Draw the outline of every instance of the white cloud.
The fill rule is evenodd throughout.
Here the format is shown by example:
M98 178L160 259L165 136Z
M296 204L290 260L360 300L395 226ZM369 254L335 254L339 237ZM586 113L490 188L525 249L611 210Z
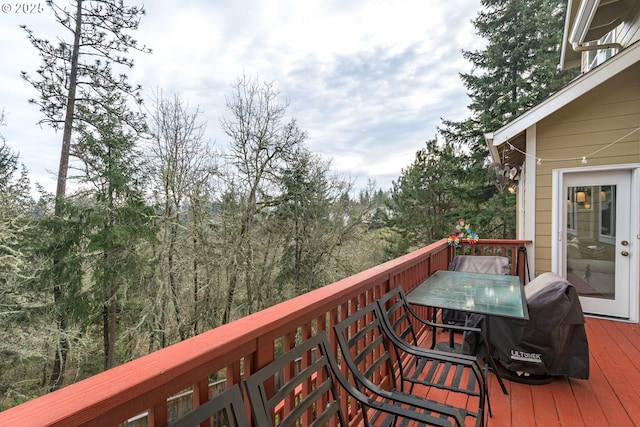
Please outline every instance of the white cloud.
M462 58L461 49L475 49L482 45L470 22L480 8L478 0L459 0L443 2L371 0L346 2L342 0L220 0L213 2L202 0L156 0L145 5L147 13L134 37L154 50L152 55L136 55L136 67L128 73L132 83L141 83L148 99L158 87L166 93L177 93L194 108L199 105L211 139L222 145L227 142L219 127L219 119L225 113L225 96L230 95L231 85L242 72L276 84L284 100L290 101L289 114L309 133L309 149L332 161L333 169L357 178L362 188L370 176L385 190L413 160L416 152L426 140L434 137L441 118L460 119L465 116L468 100L458 73L469 71L469 64ZM37 179L46 175L45 169L56 170L60 136L34 125L41 117L36 107L25 102L36 93L18 76L21 69L33 74L40 61L17 24L22 22L50 37L58 28L48 15L37 16L0 16L5 21L0 28L0 46L4 58L11 57L0 65L0 76L4 83L0 93L0 107L8 111L7 126L0 131L21 154L21 159Z

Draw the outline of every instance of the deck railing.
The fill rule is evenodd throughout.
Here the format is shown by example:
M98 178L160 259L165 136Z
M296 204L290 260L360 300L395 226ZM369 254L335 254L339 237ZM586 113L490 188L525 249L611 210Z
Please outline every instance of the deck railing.
M170 414L167 403L170 397L186 390L191 390L193 405L198 406L209 399L209 377L217 373L226 378L227 386L238 382L274 359L274 354L293 347L297 342L321 330L328 330L354 310L371 302L389 290L400 285L408 292L437 269L446 269L453 256L463 253L471 255L500 255L510 257L513 273L524 273L523 261L527 252L517 249L526 246L531 242L514 240L481 240L472 247L464 242L456 248L449 247L444 239L411 253L235 321L78 382L0 413L0 426L10 425L35 426L119 425L129 419L146 413L146 426L165 426L176 414ZM350 420L358 420L357 408L347 408Z

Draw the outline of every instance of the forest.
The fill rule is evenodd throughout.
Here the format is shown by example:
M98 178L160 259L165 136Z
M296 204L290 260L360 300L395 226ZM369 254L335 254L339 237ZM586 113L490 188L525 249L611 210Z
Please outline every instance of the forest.
M478 36L488 40L483 50L462 52L474 66L474 73L459 74L468 91L470 117L460 122L443 119L436 138L428 139L387 192L369 183L367 190L355 191L353 181L332 172L331 164L306 148L307 134L289 114L287 101L280 96L276 82L265 82L244 73L231 83L220 125L231 144L223 150L204 139L206 125L200 113L178 94L167 95L159 88L143 114L131 106L142 102L142 88L130 83L120 69L134 66L126 52L143 49L130 34L143 18L143 9L114 0L76 1L69 7L50 2L60 27L59 41L43 39L25 26L26 35L42 60L40 68L22 74L40 96L29 101L42 111L41 124L61 131L61 151L55 195L39 188L35 197L28 171L0 134L0 410L48 392L358 272L447 236L458 218L467 218L481 238L515 238L515 194L496 190L487 173L488 155L482 131L496 128L547 97L575 76L557 70L565 1L542 0L515 2L482 0L483 9L473 22Z

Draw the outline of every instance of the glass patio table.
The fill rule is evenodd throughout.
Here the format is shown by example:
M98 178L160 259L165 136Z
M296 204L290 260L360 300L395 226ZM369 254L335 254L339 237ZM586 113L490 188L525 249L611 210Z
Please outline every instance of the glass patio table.
M410 304L456 310L488 316L495 316L528 320L528 313L523 286L518 276L438 270L407 294L407 300ZM491 354L490 333L490 323L487 319L482 325L483 338L487 347L487 358L505 394L507 391Z

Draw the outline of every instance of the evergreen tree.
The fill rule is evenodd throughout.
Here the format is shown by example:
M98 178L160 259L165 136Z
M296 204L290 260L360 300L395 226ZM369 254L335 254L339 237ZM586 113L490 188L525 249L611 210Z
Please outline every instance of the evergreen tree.
M67 180L71 148L72 135L81 122L86 126L95 126L99 123L97 113L105 110L106 106L102 103L105 93L116 91L132 96L138 102L140 87L131 86L122 70L133 66L133 62L127 55L131 49L145 51L126 31L137 29L144 8L125 6L122 0L105 0L99 1L77 0L72 3L73 9L69 10L51 1L46 2L52 10L56 20L66 32L67 39L63 36L57 37L54 43L38 37L24 25L28 38L43 60L35 78L23 71L23 77L38 91L39 97L29 101L38 106L45 117L39 123L63 130L60 159L57 180L55 215L61 218L64 212ZM55 359L50 380L50 389L55 390L62 385L69 346L66 333L66 319L64 310L65 285L60 278L53 277L53 295L58 307L57 323L59 334L59 346L55 350ZM137 119L125 110L119 119L123 122L135 126ZM58 254L53 257L53 263L62 262ZM58 240L65 241L64 236L58 236Z
M140 103L140 86L132 87L122 69L133 68L134 62L126 55L132 50L151 52L146 47L142 47L126 32L137 29L145 9L135 6L125 6L122 0L105 0L99 1L77 0L72 3L73 9L69 10L50 0L46 3L52 10L56 20L67 32L68 40L63 36L57 37L55 43L37 37L33 31L24 26L28 38L43 60L35 78L23 71L22 75L38 92L39 98L30 99L31 103L39 106L44 117L38 124L46 124L57 130L63 129L56 197L65 197L72 136L79 123L89 126L98 124L94 113L104 110L106 106L102 103L105 93L117 91L130 96ZM138 124L136 117L125 110L119 119L134 126Z
M446 135L466 142L474 151L487 152L482 136L484 132L496 129L528 110L562 87L576 75L574 71L568 72L559 70L560 51L566 2L559 0L530 0L522 1L482 0L484 8L473 21L477 34L487 40L487 46L477 51L463 51L463 56L473 64L472 73L460 73L471 99L470 110L473 117L459 122L445 121L446 128L454 132Z
M116 92L106 93L104 105L108 106L106 112L95 112L94 117L99 119L95 127L79 126L78 132L79 136L78 142L72 147L72 154L81 162L81 172L77 179L80 185L75 198L87 242L87 253L85 270L91 273L92 292L88 302L101 309L104 358L104 370L116 365L116 343L118 335L119 315L123 308L122 296L127 287L140 282L141 273L146 262L137 250L142 240L151 239L153 230L150 226L151 213L143 198L144 171L142 167L142 155L135 147L136 135L123 126L121 121L122 111L126 109L126 99ZM98 313L90 313L91 318Z
M476 51L463 51L463 56L473 64L472 73L462 73L461 77L470 97L470 117L461 121L444 120L438 132L446 142L466 148L457 154L460 158L454 163L447 162L445 152L434 147L430 156L445 156L439 161L434 161L435 172L444 173L440 165L456 169L446 172L460 177L454 182L447 182L448 192L463 197L464 202L453 204L447 209L440 209L437 214L447 218L449 227L435 233L435 229L430 229L432 239L445 237L456 219L465 218L482 238L515 238L515 196L509 192L499 193L488 176L489 156L483 133L497 129L549 96L575 76L574 72L563 72L558 69L564 14L567 2L556 0L482 0L483 8L473 22L479 36L487 40L486 47ZM415 226L400 202L404 198L415 197L410 193L402 194L414 179L425 153L418 152L415 164L403 173L395 190L394 210L391 224L406 223L401 229L407 239L403 244L408 247L416 243L416 236L423 234L425 224L416 218ZM438 182L433 181L428 185L437 186ZM422 211L432 211L426 207L422 207Z
M470 109L471 117L460 122L444 121L441 133L447 140L457 141L469 147L471 154L471 161L466 171L467 181L473 188L469 195L477 208L459 214L473 221L478 233L487 238L515 238L515 195L508 193L500 194L490 180L487 170L489 156L483 133L496 129L525 112L559 89L576 75L572 72L560 71L558 67L566 1L555 0L537 0L515 1L482 0L484 8L473 22L478 34L488 41L486 48L476 51L464 51L462 55L473 64L473 72L460 74L471 99Z
M275 211L276 227L283 241L283 252L279 262L280 266L277 280L280 289L289 289L290 293L283 292L280 298L289 298L312 290L331 282L332 276L329 271L329 261L335 255L336 248L352 238L354 234L354 228L362 223L363 214L353 209L348 197L350 186L348 182L329 176L330 164L302 148L281 172L281 180L282 195Z
M465 175L465 170L467 166L468 156L461 152L453 143L445 142L441 144L436 139L427 141L425 147L419 150L413 163L403 170L399 180L393 182L393 186L387 206L390 213L386 218L386 222L396 233L391 239L388 255L392 257L398 256L447 236L460 213L470 209L469 190Z

